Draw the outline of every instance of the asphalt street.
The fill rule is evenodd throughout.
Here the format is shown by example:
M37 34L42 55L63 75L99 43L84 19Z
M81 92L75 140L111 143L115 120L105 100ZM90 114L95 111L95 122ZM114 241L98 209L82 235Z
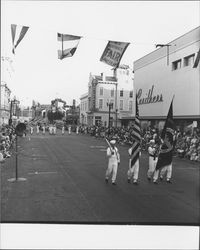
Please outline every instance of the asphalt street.
M199 225L200 217L199 185L200 181L200 167L198 163L194 163L188 160L175 158L173 160L172 184L169 184L164 180L157 185L148 182L146 175L148 167L148 155L144 151L140 160L139 185L135 185L127 183L128 159L127 146L118 146L121 157L121 163L118 169L117 182L116 186L105 183L105 173L107 166L106 150L107 146L105 140L101 139L96 139L87 135L76 135L75 133L62 135L59 131L59 135L28 135L18 140L18 181L10 181L11 178L15 178L15 155L8 159L4 165L1 165L1 222L56 223L67 223L124 224L177 225ZM20 180L23 176L24 180Z

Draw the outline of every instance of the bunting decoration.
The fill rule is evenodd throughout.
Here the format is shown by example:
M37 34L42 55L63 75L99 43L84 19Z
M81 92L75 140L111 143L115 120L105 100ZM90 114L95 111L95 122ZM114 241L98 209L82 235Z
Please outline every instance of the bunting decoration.
M16 48L24 37L29 28L30 27L15 25L16 24L11 24L11 31L12 39L13 47L12 51L14 55L15 54L15 50ZM17 38L17 34L19 33L19 35Z
M173 149L173 145L174 139L173 141L174 135L174 130L173 111L173 100L172 100L168 113L166 121L162 132L161 137L163 141L163 143L161 146L160 152L158 156L158 161L156 166L156 170L157 170L171 164L172 163Z
M62 48L58 50L58 59L62 59L61 60L67 57L72 57L74 54L78 46L79 42L81 38L80 36L76 36L65 34L57 33L57 39L61 47Z
M140 148L141 134L140 124L139 113L138 105L137 100L137 96L136 98L136 107L135 122L133 128L132 135L134 139L133 145L132 146L129 150L131 157L131 166L132 168L137 160L138 160L140 152Z
M197 68L198 65L200 60L200 48L199 50L196 57L193 67L193 68Z
M117 68L124 53L130 43L125 42L109 41L100 59L100 61L101 61L115 68Z

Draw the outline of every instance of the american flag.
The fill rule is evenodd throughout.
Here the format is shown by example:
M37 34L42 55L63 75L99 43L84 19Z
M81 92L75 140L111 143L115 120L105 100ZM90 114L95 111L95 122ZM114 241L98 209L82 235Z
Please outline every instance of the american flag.
M140 150L141 132L139 116L139 112L137 100L137 95L136 98L136 106L135 121L132 132L132 137L133 135L134 140L133 144L129 150L131 157L131 167L133 167L135 163L139 158Z

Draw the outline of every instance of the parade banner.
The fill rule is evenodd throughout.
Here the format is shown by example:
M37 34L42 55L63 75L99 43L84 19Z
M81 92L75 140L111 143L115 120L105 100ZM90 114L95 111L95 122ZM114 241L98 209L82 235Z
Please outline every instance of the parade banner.
M101 61L107 64L116 68L117 68L124 53L126 49L130 43L122 42L113 41L109 41L100 59L100 61Z
M172 100L168 113L166 121L161 135L163 142L161 146L160 152L158 156L158 161L156 166L156 170L171 164L172 163L173 149L173 145L174 139L173 141L174 135L174 130L173 111L173 100Z
M131 154L131 166L132 168L139 157L140 151L141 132L139 116L139 112L137 100L137 95L136 97L136 108L135 121L131 135L133 136L134 140L132 147L129 150L129 151Z
M15 25L16 24L11 24L11 31L12 39L13 47L12 51L14 55L15 54L15 50L16 48L24 37L29 28L30 27ZM18 35L18 39L17 37Z
M58 50L58 59L62 59L61 60L67 57L72 57L74 54L77 48L81 38L80 36L76 36L64 34L57 33L57 39L59 43L59 47L61 47L62 48Z

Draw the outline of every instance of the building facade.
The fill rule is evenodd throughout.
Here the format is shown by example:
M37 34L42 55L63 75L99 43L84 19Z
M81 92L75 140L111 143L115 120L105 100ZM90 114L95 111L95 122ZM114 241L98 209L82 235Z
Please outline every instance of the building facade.
M89 110L88 109L88 93L83 94L80 98L80 124L83 125L87 125L87 114Z
M1 82L0 87L0 125L4 124L8 124L9 123L10 113L10 96L11 92L9 88L8 87L5 82Z
M199 62L200 52L200 27L197 28L189 32L167 44L166 44L147 55L134 62L134 86L138 95L139 113L142 120L143 126L154 126L160 128L162 128L172 100L173 98L173 115L177 126L185 126L192 123L194 120L198 125L200 117L200 67Z
M110 126L119 126L126 125L126 118L134 117L133 110L133 84L132 73L131 69L127 66L123 65L113 72L113 76L106 76L103 72L100 76L90 74L88 88L88 93L84 94L80 99L80 123L90 125L101 125L107 127L109 123L109 115L110 117Z

